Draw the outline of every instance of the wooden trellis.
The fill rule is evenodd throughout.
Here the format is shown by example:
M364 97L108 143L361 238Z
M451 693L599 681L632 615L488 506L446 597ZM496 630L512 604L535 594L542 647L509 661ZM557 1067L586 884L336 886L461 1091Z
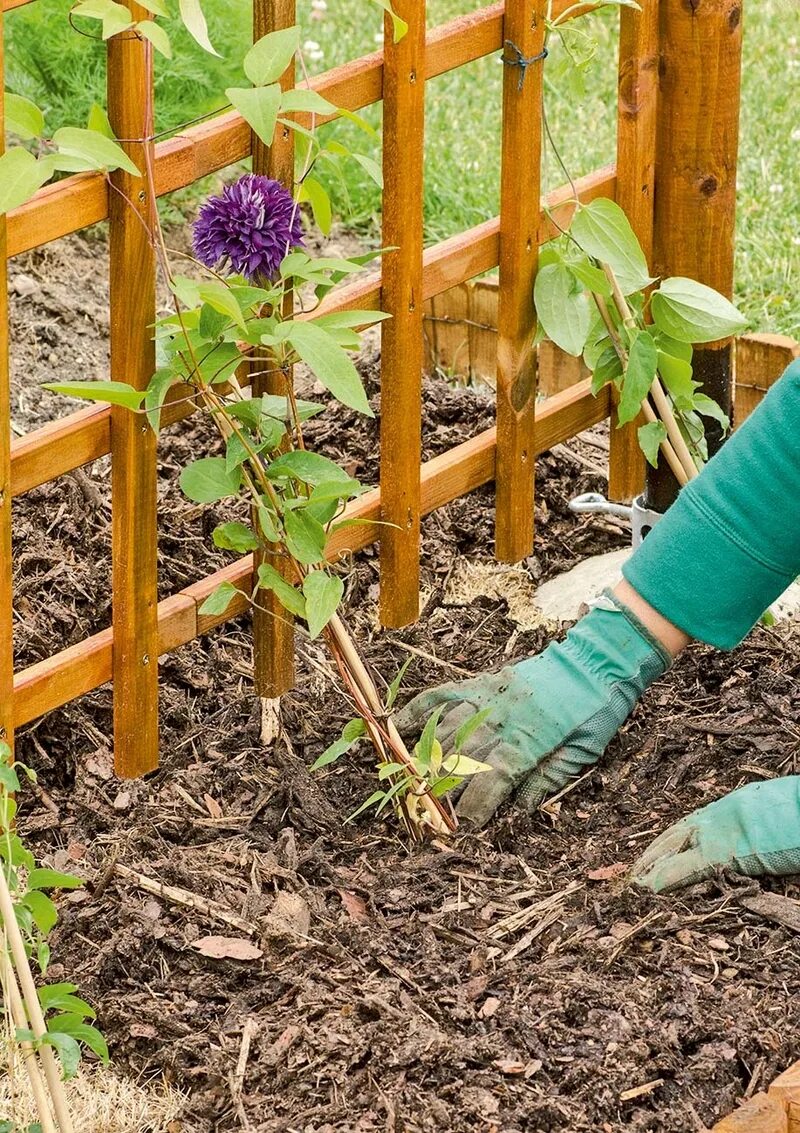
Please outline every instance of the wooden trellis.
M402 625L417 617L420 517L489 481L497 481L497 550L503 558L517 559L532 551L534 457L613 413L607 390L595 399L584 379L537 405L532 288L539 245L555 236L574 210L569 188L551 194L546 214L539 202L542 67L506 66L498 125L504 140L501 214L428 249L423 249L422 176L425 83L480 58L514 48L527 58L541 50L545 0L502 0L426 31L423 0L394 0L411 30L400 42L322 74L311 85L336 105L355 111L384 100L384 237L396 250L384 257L382 272L340 288L326 300L326 310L379 307L394 317L383 326L381 485L347 509L368 523L339 532L330 545L330 558L381 540L381 614L386 625ZM223 579L249 591L253 566L251 555L158 603L156 588L156 442L139 417L102 405L76 412L10 443L5 260L106 219L110 230L111 375L144 386L152 373L155 263L143 225L103 176L88 172L46 187L0 222L0 584L0 724L5 734L113 679L115 761L119 775L134 776L156 767L158 756L157 659L245 610L244 595L221 616L202 615L198 608ZM595 171L576 184L581 202L605 196L623 203L646 250L655 252L659 272L681 270L730 293L741 30L732 0L710 0L699 7L676 0L643 0L643 13L621 9L617 164ZM113 626L20 672L13 673L10 538L10 498L111 453ZM420 429L424 302L499 266L497 426L420 465ZM291 139L280 135L270 149L253 144L250 131L237 112L226 112L154 144L151 57L143 41L125 32L108 43L108 103L112 125L140 166L149 149L159 196L180 189L253 153L256 168L288 181L292 175ZM257 685L266 696L291 684L292 641L284 621L256 620ZM632 428L612 432L611 493L628 498L642 486L643 466ZM253 0L255 35L295 23L295 0ZM147 217L146 197L138 180L120 172L112 179ZM725 342L704 353L706 374L722 372L731 347ZM192 412L186 404L171 404L163 417L168 425ZM712 100L691 99L705 91L709 74L721 80ZM1 15L31 0L2 0ZM678 65L683 76L699 74L691 83L675 81ZM566 12L570 0L555 0L555 13Z

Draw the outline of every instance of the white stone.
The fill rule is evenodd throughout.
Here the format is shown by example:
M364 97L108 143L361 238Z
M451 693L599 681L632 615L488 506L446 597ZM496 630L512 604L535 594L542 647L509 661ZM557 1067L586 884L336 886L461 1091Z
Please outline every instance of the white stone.
M536 605L545 619L555 621L575 621L579 616L583 606L600 595L605 588L615 586L622 577L622 566L632 553L629 547L586 559L570 570L551 579L537 588L535 599Z

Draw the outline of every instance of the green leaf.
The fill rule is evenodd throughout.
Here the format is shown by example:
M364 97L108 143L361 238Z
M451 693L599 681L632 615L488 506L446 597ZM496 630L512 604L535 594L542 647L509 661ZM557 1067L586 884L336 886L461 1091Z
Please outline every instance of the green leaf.
M223 582L209 595L199 608L199 613L211 616L217 616L225 613L233 600L243 593L230 582Z
M350 481L350 477L333 461L315 452L306 450L294 450L278 456L267 468L267 473L270 479L283 479L292 478L313 486L329 482Z
M220 56L211 43L208 34L207 23L199 0L179 0L179 7L180 15L185 27L198 44L206 51L215 56Z
M644 288L652 282L643 251L623 210L614 202L600 197L577 210L570 227L570 234L584 251L593 258L610 265L625 295Z
M9 793L14 793L20 791L20 784L18 776L14 768L6 765L0 765L0 787Z
M74 994L77 989L76 985L69 983L58 983L38 987L37 992L41 1007L46 1012L51 1010L66 1012L84 1018L96 1018L96 1013L89 1004Z
M274 512L262 503L257 508L258 525L264 538L271 543L277 543L280 539L280 534L275 519Z
M368 732L365 721L361 718L354 718L347 723L342 732L342 738L347 740L351 743L366 736Z
M143 403L147 391L136 389L127 383L114 381L46 383L42 387L58 394L93 401L119 405L131 410L137 410Z
M229 287L221 281L215 280L201 283L197 286L198 298L239 326L243 331L247 330L243 312L238 301Z
M349 356L335 343L324 329L315 323L292 322L286 338L300 358L333 396L343 404L369 417L373 417L358 371Z
M253 84L258 87L277 82L283 75L292 62L300 44L300 27L295 26L266 34L255 43L246 54L243 63L244 72Z
M278 84L265 87L249 88L228 88L225 93L229 100L265 145L272 146L280 105L281 89Z
M284 517L284 525L287 549L294 558L306 565L311 565L324 561L325 553L326 533L321 523L305 509L287 511Z
M696 412L716 420L722 427L725 432L730 428L730 419L718 403L708 396L702 393L695 393L693 401L693 406Z
M57 1032L63 1035L68 1035L92 1050L101 1060L106 1065L109 1061L109 1053L105 1039L97 1028L85 1022L79 1015L63 1014L57 1016L48 1022L48 1034L52 1035Z
M623 375L622 365L618 354L614 346L609 346L601 354L594 369L592 378L591 391L595 397L604 386L610 383L618 383Z
M19 904L30 911L37 928L42 935L48 935L58 921L58 913L52 900L45 894L37 890L32 890L23 896Z
M44 114L31 100L10 92L5 92L4 98L5 128L25 140L40 137L44 129Z
M372 806L377 804L386 798L386 792L379 790L374 792L354 811L344 819L345 824L349 823L366 810ZM382 3L382 0L376 0L377 3Z
M339 577L316 569L307 575L303 583L303 592L306 603L306 617L310 638L316 638L326 626L340 604L344 591L344 584Z
M72 8L72 14L89 18L94 18L102 20L102 36L104 40L133 26L133 20L129 9L124 5L113 0L83 0Z
M45 976L49 966L51 953L50 948L45 940L39 940L37 947L37 960L41 974Z
M408 24L395 13L390 0L372 0L390 16L393 26L393 35L395 43L399 42L408 32Z
M449 775L456 776L460 779L484 772L493 770L491 765L460 754L456 752L445 760L442 765L442 769Z
M562 349L573 356L579 356L583 351L589 330L591 311L588 297L565 265L560 262L543 267L537 274L534 289L534 301L537 314L549 338Z
M308 202L311 206L315 221L323 235L329 235L332 223L332 209L330 197L322 184L311 176L305 178L301 186L298 199L302 202Z
M93 103L90 109L87 120L87 129L103 134L111 140L116 142L116 139L106 111L102 106L97 103Z
M302 594L293 586L283 578L277 570L268 564L260 564L258 568L258 580L260 586L274 593L285 609L295 616L305 619L306 613L305 600Z
M83 881L75 876L47 868L37 868L30 871L28 878L28 889L76 889L82 887Z
M169 36L166 30L162 26L151 20L145 20L136 24L136 30L146 39L150 41L155 49L168 59L172 59L172 50Z
M320 483L314 487L308 501L310 508L314 505L327 503L356 497L369 489L356 480L347 478L346 479L325 481Z
M81 1052L79 1044L72 1036L56 1031L48 1033L42 1040L56 1049L61 1063L63 1078L67 1080L75 1076L79 1067L81 1056Z
M61 127L53 136L53 141L61 153L79 158L92 163L92 168L106 170L122 169L134 176L141 176L140 171L118 143L95 130L70 127Z
M370 179L381 189L383 190L384 184L382 167L373 159L368 156L353 152L350 156L367 174Z
M414 658L410 657L405 660L400 669L391 682L387 691L386 700L386 707L391 709L394 705L405 675Z
M681 342L664 333L653 325L647 327L649 333L654 334L654 339L659 349L667 354L684 362L691 364L693 356L693 349L692 344Z
M0 215L20 206L32 197L51 175L47 166L39 162L25 149L16 146L0 156Z
M212 536L214 544L221 549L234 551L240 553L246 553L256 549L260 546L260 542L249 527L242 523L235 521L231 521L216 527Z
M705 343L723 339L740 332L746 327L746 320L734 305L713 289L688 278L675 277L663 281L660 287L652 296L651 308L654 321L659 330L683 343Z
M640 426L637 432L640 446L647 460L653 467L657 467L660 448L661 443L667 438L667 430L662 421L653 421Z
M491 714L491 708L479 711L467 719L458 729L455 735L454 742L454 747L456 752L460 751L474 733L488 718Z
M612 294L611 287L603 271L592 264L587 256L577 261L566 261L566 265L569 270L582 285L587 290L607 298Z
M317 91L301 88L284 91L280 109L282 114L291 113L305 113L323 116L338 114L338 107L323 97Z
M180 475L180 486L184 493L190 500L200 503L209 503L238 494L241 484L241 468L227 470L224 457L209 457L195 461L183 468Z
M668 390L679 408L691 408L694 394L700 384L693 380L693 373L692 366L681 359L672 356L659 349L658 354L658 369Z
M314 762L309 769L311 772L319 770L335 762L350 750L352 746L352 742L342 738L333 742Z
M436 729L438 725L442 710L442 707L436 709L427 721L419 740L414 748L414 755L416 759L420 760L422 764L429 764L432 756L436 739Z
M362 329L392 317L389 313L375 311L351 309L319 316L313 320L314 324L325 329L346 329L353 328Z
M159 434L161 413L169 389L174 385L179 383L180 379L171 371L167 369L160 369L155 372L148 384L144 399L144 407L151 427L154 433Z
M642 401L647 395L657 371L658 353L651 336L645 332L636 332L629 354L628 363L623 381L618 411L618 423L621 425L634 419L640 411Z

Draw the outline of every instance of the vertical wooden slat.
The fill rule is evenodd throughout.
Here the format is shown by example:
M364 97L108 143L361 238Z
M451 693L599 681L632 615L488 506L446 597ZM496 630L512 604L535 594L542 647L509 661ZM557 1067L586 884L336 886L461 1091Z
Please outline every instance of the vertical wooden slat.
M660 7L660 71L655 204L654 275L691 277L731 297L733 285L735 217L741 75L743 0L662 0ZM733 343L730 339L694 350L694 377L703 384L703 390L728 412L732 410ZM647 471L647 505L663 512L677 494L675 479L662 461L658 470ZM706 428L710 452L716 451L722 439L720 428L714 421Z
M543 87L543 64L540 60L525 67L510 65L504 67L500 236L500 287L498 317L497 449L495 551L499 560L517 561L531 553L533 542L534 449L533 444L536 380L536 359L533 347L535 316L532 298L538 259L538 240L541 176L541 111ZM507 0L504 25L505 61L529 60L543 52L546 4L541 0Z
M735 360L735 417L737 428L760 403L770 388L781 376L785 368L800 357L800 344L785 336L769 334L754 334L737 339L734 344Z
M254 680L256 693L263 698L278 698L291 689L295 681L294 654L294 628L290 617L272 591L260 591L259 606L253 613L254 657ZM253 133L253 171L279 181L291 190L294 184L294 132L279 123L272 146L268 147ZM253 0L253 37L255 41L272 31L294 26L296 19L296 0ZM285 396L293 379L291 370L285 374L272 374L253 378L253 392L257 394L270 393ZM288 562L284 556L258 552L257 562L266 561L287 577L291 577ZM280 80L284 90L294 86L294 62ZM287 295L285 313L292 314L292 295Z
M407 34L395 44L391 20L387 15L385 27L383 173L383 244L394 249L383 259L382 306L393 317L382 324L381 433L382 521L393 526L382 527L380 550L381 583L380 612L384 626L401 626L417 620L419 607L420 482L421 440L421 378L423 363L422 299L425 30L426 0L395 0L394 11L410 25Z
M135 777L154 769L158 763L158 684L156 474L156 438L145 420L121 408L112 406L111 427L112 479L112 579L114 635L113 657L115 768L120 777ZM153 219L144 179L120 171L112 175L113 188L109 189L110 253L110 353L112 377L144 388L155 370L152 324L155 318L155 255L145 226L152 226ZM108 109L111 126L120 139L141 139L152 136L152 47L128 31L110 39L108 47ZM143 174L145 170L145 145L153 144L127 140L123 147ZM147 10L135 3L129 4L134 19L149 19Z
M626 213L651 265L653 252L654 200L658 90L659 0L642 0L641 11L625 8L621 9L618 82L617 155L617 202ZM638 418L618 429L615 413L611 422L609 480L609 495L612 500L630 501L642 491L645 481L645 461L638 442L637 431L644 419Z
M10 401L6 217L2 215L0 219L0 739L13 744L13 719L12 715L13 681L12 563L11 558L11 512L12 506L10 448L11 427L10 422ZM0 10L0 155L4 147L4 124L3 85L4 67L3 14Z

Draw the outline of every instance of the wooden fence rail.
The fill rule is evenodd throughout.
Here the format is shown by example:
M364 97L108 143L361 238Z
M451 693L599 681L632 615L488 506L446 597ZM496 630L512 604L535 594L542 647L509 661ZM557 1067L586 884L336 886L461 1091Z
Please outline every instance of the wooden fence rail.
M541 207L539 186L542 67L514 65L540 54L546 5L540 0L501 0L427 30L423 0L394 0L409 25L408 36L385 50L347 63L313 79L313 88L347 111L384 101L384 238L398 249L385 257L382 271L339 288L325 301L326 310L382 306L394 316L384 327L381 485L349 508L349 514L370 521L333 541L331 557L381 540L381 610L384 624L403 625L418 614L420 516L493 479L497 482L497 554L509 559L530 553L533 535L533 470L535 456L610 414L606 393L595 399L583 380L536 406L531 292L540 244L556 236L575 206L571 188L559 190ZM7 236L0 272L0 530L0 624L10 625L9 499L109 453L112 461L113 627L13 675L7 628L0 640L0 724L9 736L16 728L114 678L116 769L122 775L143 774L157 762L157 658L246 609L244 592L223 617L201 616L198 608L223 578L247 590L254 566L249 557L164 600L156 602L155 442L141 418L102 405L75 412L9 444L7 332L3 309L6 259L106 219L110 231L111 372L143 385L153 371L154 261L142 224L101 174L81 174L46 187L0 223L0 240ZM425 85L451 70L502 50L505 63L503 102L497 114L504 141L500 215L423 250L422 189ZM425 302L500 266L498 426L420 466L422 323ZM269 149L254 143L246 123L230 109L164 139L153 138L152 48L124 34L108 44L109 109L113 125L140 164L149 151L157 195L166 194L252 155L255 167L288 182L292 176L291 138L280 134ZM643 14L625 11L620 44L619 164L592 173L576 185L582 203L600 196L626 201L645 245L652 234L659 46L658 0L645 0ZM255 624L259 693L280 692L291 680L291 637L272 620ZM255 35L294 22L295 0L253 0ZM616 480L635 481L638 456L628 444L616 446L611 466ZM152 206L140 180L115 174L114 180L146 219ZM166 426L190 414L192 406L175 402L165 409ZM580 15L594 7L556 0L554 14ZM0 16L21 5L19 0L1 0Z

